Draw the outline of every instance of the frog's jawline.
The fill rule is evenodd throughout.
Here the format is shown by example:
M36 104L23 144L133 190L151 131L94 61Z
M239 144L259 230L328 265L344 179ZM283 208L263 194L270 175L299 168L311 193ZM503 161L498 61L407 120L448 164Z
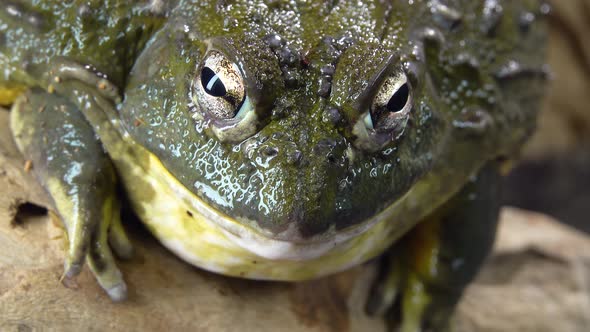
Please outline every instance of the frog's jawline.
M337 246L363 234L377 223L389 220L387 210L394 209L395 203L382 212L362 222L355 226L340 230L331 229L329 233L325 233L321 235L304 239L297 237L294 241L284 240L285 234L293 232L288 229L283 233L278 234L274 237L245 225L219 211L196 196L185 187L170 174L155 156L152 155L151 164L158 168L158 174L163 174L167 184L177 196L179 200L185 202L191 210L191 215L201 214L206 221L219 228L238 245L262 257L275 260L307 260L319 257Z
M292 281L310 279L334 273L369 260L380 253L412 226L412 221L389 222L396 211L396 205L391 206L359 226L302 242L292 242L270 238L225 216L198 198L169 173L157 157L135 142L126 134L108 149L114 152L112 156L134 208L139 217L162 243L177 255L192 264L211 271L229 275L255 279L283 280ZM121 151L133 151L133 153L116 153ZM152 192L146 197L150 187Z

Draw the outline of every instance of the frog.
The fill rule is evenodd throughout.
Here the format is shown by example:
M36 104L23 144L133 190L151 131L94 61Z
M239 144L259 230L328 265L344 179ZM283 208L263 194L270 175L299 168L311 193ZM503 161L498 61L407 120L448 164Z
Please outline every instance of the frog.
M545 90L548 69L545 64L546 17L551 8L544 1L460 0L309 0L185 0L115 1L4 0L0 15L0 104L10 107L10 126L15 142L53 202L67 235L63 280L72 280L86 264L112 301L123 301L128 289L114 257L129 258L134 251L121 219L120 209L129 207L163 245L190 264L220 274L243 278L294 282L324 277L371 261L378 265L364 309L371 314L397 318L399 331L445 330L464 289L475 277L494 243L499 211L500 178L507 162L518 158L519 150L534 129L537 111Z

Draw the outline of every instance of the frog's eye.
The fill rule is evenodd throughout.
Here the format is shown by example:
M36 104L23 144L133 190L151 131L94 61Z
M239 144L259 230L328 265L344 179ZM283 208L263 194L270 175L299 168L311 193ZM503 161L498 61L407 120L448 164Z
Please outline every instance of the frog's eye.
M230 119L235 117L238 113L245 99L245 89L244 80L240 71L236 64L232 62L219 52L211 51L200 66L200 76L195 85L195 95L202 109L214 117L220 119Z
M385 145L401 135L406 124L412 107L412 94L410 82L403 71L398 71L389 75L383 80L371 102L369 110L363 114L353 129L357 138L356 145L360 148L371 151L375 151L380 149Z
M211 50L207 54L197 69L198 76L193 80L191 94L191 98L195 106L194 119L205 120L210 130L221 142L235 142L242 141L256 132L258 122L258 116L255 112L255 108L248 95L246 80L243 73L234 61L230 60L226 55L219 51Z
M406 117L411 108L411 97L409 84L405 75L401 73L397 75L387 77L379 89L373 100L370 110L366 117L366 124L368 129L384 132L391 130L398 126L401 118Z

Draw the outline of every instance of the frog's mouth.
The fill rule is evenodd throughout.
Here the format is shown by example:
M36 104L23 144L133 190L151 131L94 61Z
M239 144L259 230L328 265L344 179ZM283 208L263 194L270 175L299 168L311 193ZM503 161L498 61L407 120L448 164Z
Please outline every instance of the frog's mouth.
M161 227L172 223L171 218L189 218L179 223L180 225L198 222L200 227L217 237L221 237L260 257L275 260L311 260L325 255L336 250L343 250L366 240L376 241L375 234L367 233L378 233L379 242L370 246L381 246L385 242L391 243L413 225L402 222L396 224L395 231L387 235L383 227L398 215L396 202L379 213L356 225L348 228L337 230L333 228L319 235L307 238L294 236L296 230L288 229L282 233L274 234L247 226L244 222L230 217L201 199L189 190L171 174L157 157L136 143L135 151L141 151L149 158L137 158L145 161L141 167L136 163L128 163L127 166L133 168L126 174L135 174L134 179L128 179L127 183L135 183L141 181L153 188L160 188L152 201L138 200L142 206L135 210L152 212L138 215L157 233ZM185 233L180 235L175 229L176 235L162 234L158 235L165 243L167 238L173 243L177 237L185 238L198 235ZM130 195L134 194L132 188L127 188ZM287 237L297 239L290 242Z

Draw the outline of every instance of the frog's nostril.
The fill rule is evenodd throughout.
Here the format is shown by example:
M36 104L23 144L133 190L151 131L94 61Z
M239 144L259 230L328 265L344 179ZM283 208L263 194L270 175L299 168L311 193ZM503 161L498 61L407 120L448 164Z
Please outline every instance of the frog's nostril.
M330 153L329 155L328 153L327 159L330 164L336 164L338 163L338 159L334 154Z
M314 148L314 153L321 156L324 156L326 161L330 164L335 165L339 165L344 162L345 148L345 144L337 139L327 138L319 141Z
M273 157L279 154L279 149L275 147L268 146L263 148L262 147L261 152L262 154L267 157Z
M318 150L323 151L328 150L332 150L336 147L338 143L335 139L329 138L324 138L326 139L322 139L317 143L316 148Z
M286 159L288 163L296 166L300 165L303 158L303 155L301 151L299 150L294 150L287 154Z
M336 125L340 124L342 120L342 116L340 113L339 109L335 107L328 107L325 111L323 115L323 121L331 123L335 125Z

